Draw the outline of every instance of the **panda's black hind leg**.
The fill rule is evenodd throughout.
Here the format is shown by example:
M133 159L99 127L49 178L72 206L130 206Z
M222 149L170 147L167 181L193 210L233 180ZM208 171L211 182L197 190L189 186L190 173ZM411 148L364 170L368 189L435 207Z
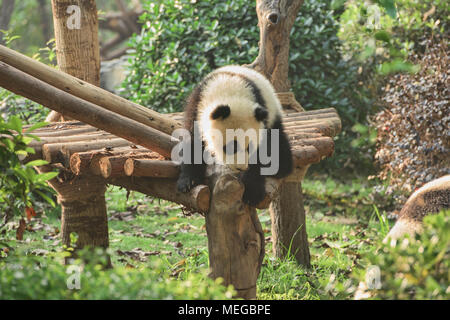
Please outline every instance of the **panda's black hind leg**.
M243 173L241 180L244 185L245 189L243 196L243 202L251 206L255 206L264 200L266 194L265 187L265 177L260 174L260 167L257 165L250 165L248 170Z

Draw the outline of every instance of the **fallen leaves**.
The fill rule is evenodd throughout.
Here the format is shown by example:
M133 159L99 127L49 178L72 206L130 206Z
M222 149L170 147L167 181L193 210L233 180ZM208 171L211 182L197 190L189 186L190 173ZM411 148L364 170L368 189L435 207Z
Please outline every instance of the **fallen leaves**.
M149 256L161 255L162 254L167 255L171 255L171 252L167 251L145 251L140 248L134 248L136 249L128 250L129 251L116 250L116 253L120 256L125 256L134 260L141 262L145 262L147 261Z

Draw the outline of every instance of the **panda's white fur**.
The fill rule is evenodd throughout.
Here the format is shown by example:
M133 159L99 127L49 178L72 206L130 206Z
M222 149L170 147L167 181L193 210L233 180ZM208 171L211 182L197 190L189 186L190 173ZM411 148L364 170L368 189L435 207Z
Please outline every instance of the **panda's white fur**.
M200 99L197 112L198 112L199 129L206 144L206 149L215 156L218 161L224 163L233 170L246 170L248 166L248 159L249 155L246 151L250 141L255 146L259 145L261 138L259 134L259 129L271 128L277 118L281 118L282 114L282 107L270 82L263 76L259 73L251 69L239 66L226 66L216 70L209 75L210 78L203 88ZM241 151L230 157L223 152L223 147L227 129L242 129L244 132L250 129L255 130L256 136L249 134L244 146L241 146ZM227 105L230 109L230 115L224 119L211 119L211 115L219 105ZM265 103L264 107L256 102L254 93L245 79L252 81L259 91ZM267 112L267 119L263 122L256 119L254 114L256 108L266 108ZM238 156L246 158L244 162L238 160ZM241 77L235 75L241 75Z

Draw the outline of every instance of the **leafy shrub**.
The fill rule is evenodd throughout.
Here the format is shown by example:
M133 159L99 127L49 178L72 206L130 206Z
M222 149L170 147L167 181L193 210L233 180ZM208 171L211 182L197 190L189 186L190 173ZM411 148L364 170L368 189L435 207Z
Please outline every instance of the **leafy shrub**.
M215 281L200 273L192 273L184 280L171 279L162 263L154 262L150 265L137 269L122 267L104 270L103 266L106 258L105 253L99 249L93 252L87 248L79 253L80 259L74 261L69 265L65 266L61 264L61 259L66 254L58 253L44 259L40 257L22 255L18 252L0 261L0 299L87 299L91 300L104 299L122 299L126 300L145 299L230 299L234 293L233 288L220 285L220 280ZM86 264L81 261L91 261Z
M32 135L31 132L36 129L45 125L45 123L38 123L25 130L20 119L15 116L11 116L8 121L4 121L0 116L0 208L2 213L9 218L12 214L19 215L24 215L26 209L31 215L34 201L44 199L54 205L53 200L47 195L52 190L47 186L46 181L56 176L57 172L51 172L39 174L32 167L47 164L47 162L40 160L33 161L26 164L21 163L20 158L36 151L27 145L33 140L38 138Z
M450 299L450 232L450 211L446 210L436 215L425 216L424 223L424 232L412 239L406 237L398 240L396 246L384 245L376 252L369 253L366 259L367 265L379 266L380 272L380 288L372 291L375 299ZM357 278L364 282L365 274L361 273Z
M144 1L144 8L148 11L142 15L140 19L145 25L140 36L136 36L131 40L130 45L134 50L130 62L131 67L130 74L125 82L126 93L133 101L163 112L181 111L185 98L195 85L205 74L222 65L250 63L257 54L257 41L258 33L255 3L244 1L209 1L171 0L162 2Z
M400 74L392 76L383 89L382 99L387 107L376 116L376 126L378 130L378 149L376 155L376 159L380 165L379 177L384 180L390 179L390 189L397 189L409 192L434 179L450 173L450 131L449 74L447 62L448 50L448 41L436 35L434 40L427 40L428 49L424 55L412 55L412 61L421 65L421 70L416 74Z
M448 3L444 0L395 0L397 10L388 15L384 14L380 1L353 1L348 3L345 10L340 19L341 25L339 36L343 41L343 48L346 55L356 57L365 63L365 72L368 78L372 77L372 71L376 68L383 73L402 71L413 71L412 66L404 63L408 56L414 52L423 51L424 46L422 42L424 35L435 33L446 33L448 22Z
M145 1L144 6L147 11L141 17L144 26L141 34L136 36L130 41L131 53L129 74L124 83L123 94L133 101L162 112L181 111L184 100L195 85L207 73L220 66L231 64L249 64L256 58L258 51L259 30L257 24L255 1L236 0L232 1L209 1L171 0L158 3L151 1ZM292 89L300 103L307 109L333 107L337 109L343 121L343 132L336 141L336 156L331 160L341 165L349 160L354 166L359 162L360 167L371 167L372 161L370 147L366 143L361 153L358 148L350 146L350 142L361 134L350 129L357 123L364 123L372 105L369 92L364 89L357 76L358 66L343 59L340 52L341 43L337 35L339 26L329 1L318 1L306 0L302 6L291 35L290 79L293 85ZM323 166L330 167L330 163Z

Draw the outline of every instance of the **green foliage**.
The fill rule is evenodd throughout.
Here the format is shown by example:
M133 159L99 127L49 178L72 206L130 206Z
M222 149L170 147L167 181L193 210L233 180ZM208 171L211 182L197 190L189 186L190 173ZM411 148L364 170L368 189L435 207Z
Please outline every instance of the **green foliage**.
M396 0L396 12L392 0L380 1L373 2L369 1L350 1L340 19L341 25L339 36L344 42L344 50L347 55L356 57L366 64L366 71L371 78L371 72L375 67L381 75L399 72L408 72L413 73L418 71L417 67L407 61L408 57L411 53L423 50L422 42L424 35L436 33L446 33L448 22L448 2L439 0ZM382 6L386 8L387 15L383 14ZM385 2L392 2L387 7Z
M147 11L140 18L144 25L142 33L136 36L130 41L130 45L133 49L132 54L130 74L125 82L126 94L134 101L162 112L181 111L185 98L195 85L204 75L219 66L230 64L239 64L250 63L257 54L257 43L258 31L256 23L255 3L244 1L209 1L171 0L169 1L144 1L144 7Z
M20 255L24 252L17 252L4 259L0 260L0 299L76 299L90 300L113 299L134 300L153 299L230 299L234 293L232 287L225 287L220 284L221 280L212 280L202 273L192 273L183 280L171 279L162 262L156 261L136 269L123 266L117 266L113 269L104 269L104 265L107 258L104 251L100 249L94 250L84 249L78 253L80 258L65 267L61 262L66 253L56 253L43 259L39 257Z
M27 146L31 141L38 138L31 134L32 131L45 125L45 123L38 123L27 129L23 128L21 120L16 116L11 116L7 122L0 116L0 205L1 211L7 215L9 214L23 215L26 208L32 208L35 200L43 198L54 206L54 204L48 194L52 190L47 186L46 181L55 177L58 173L54 172L39 174L33 169L33 166L39 166L47 164L47 162L40 160L33 161L26 164L22 164L20 159L30 154L34 154L35 150Z
M450 211L447 210L435 215L424 217L424 231L413 239L406 237L398 240L396 245L385 244L377 251L368 254L366 258L367 265L379 266L381 273L380 281L381 287L377 290L373 290L374 298L379 299L443 299L448 300L450 296ZM364 281L365 273L360 273L356 276L360 281Z

